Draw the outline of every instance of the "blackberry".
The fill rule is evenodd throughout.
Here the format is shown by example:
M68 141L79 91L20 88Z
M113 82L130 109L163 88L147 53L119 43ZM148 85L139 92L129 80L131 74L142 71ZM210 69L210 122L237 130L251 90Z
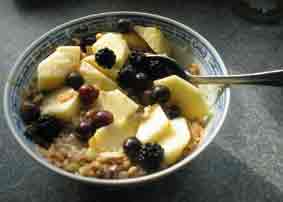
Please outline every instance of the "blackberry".
M164 150L159 144L153 143L146 143L146 144L142 146L139 152L138 158L138 162L141 167L148 171L153 171L159 169L162 161L164 157Z
M29 102L25 101L22 105L20 111L21 116L23 120L27 123L29 123L38 119L40 115L40 109L36 104Z
M131 64L128 64L126 65L119 71L117 80L120 86L124 88L134 87L133 86L133 81L135 80L135 76L137 72L136 71Z
M95 57L96 62L103 67L107 69L111 69L116 62L116 56L115 54L111 49L107 48L103 48L96 52Z
M38 133L41 137L47 141L51 142L52 140L58 136L60 131L61 131L61 124L58 119L52 116L48 115L42 115L38 120L36 123L38 131Z
M132 29L132 21L129 19L119 19L117 25L118 31L122 33L126 33L131 31Z
M138 160L138 156L141 148L142 147L142 143L135 137L130 137L126 139L123 144L123 148L124 152L128 157L131 161L136 162Z

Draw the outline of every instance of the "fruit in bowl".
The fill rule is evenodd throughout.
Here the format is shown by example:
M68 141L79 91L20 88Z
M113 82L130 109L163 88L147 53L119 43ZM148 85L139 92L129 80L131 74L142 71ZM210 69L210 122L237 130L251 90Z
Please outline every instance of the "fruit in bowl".
M21 89L22 94L21 98L20 117L24 123L25 133L25 138L33 142L42 157L56 167L73 176L95 182L100 180L123 179L129 180L167 172L180 165L187 159L191 158L204 148L202 141L206 138L205 130L209 128L213 107L209 102L209 94L201 87L187 82L176 72L161 61L147 57L147 53L169 55L184 65L179 56L190 54L188 50L183 48L165 32L159 28L160 24L148 23L140 23L124 17L116 17L113 29L83 30L82 36L76 36L63 43L57 44L54 51L50 52L36 64L37 70L34 74L34 79L27 84L27 89ZM203 63L196 64L192 61L187 64L192 73L199 74Z

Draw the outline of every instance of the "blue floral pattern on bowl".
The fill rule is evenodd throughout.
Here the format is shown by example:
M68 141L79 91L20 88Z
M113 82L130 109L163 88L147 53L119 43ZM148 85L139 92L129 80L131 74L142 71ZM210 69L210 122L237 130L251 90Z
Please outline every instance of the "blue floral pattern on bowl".
M19 115L19 111L21 100L21 93L31 80L33 75L36 72L37 64L53 52L56 46L69 44L71 35L74 31L82 27L87 27L89 32L94 32L116 31L116 22L121 18L130 18L134 24L149 26L157 26L165 33L168 38L178 44L189 46L192 50L194 56L202 63L205 70L208 74L215 75L220 75L227 74L224 64L214 48L202 37L196 32L184 25L175 21L159 16L150 14L133 12L112 12L84 17L64 24L50 31L31 44L18 60L10 73L5 89L4 104L5 115L9 126L18 141L29 154L42 164L51 169L66 176L84 181L100 184L121 184L136 183L135 179L118 180L108 180L89 178L74 175L54 167L46 162L35 149L35 145L23 135L25 127ZM205 135L205 139L201 145L189 156L184 160L171 167L160 172L142 177L137 181L142 182L151 180L167 174L186 164L196 156L212 141L222 124L226 115L229 103L230 93L229 89L226 89L219 98L216 103L214 115L206 129Z

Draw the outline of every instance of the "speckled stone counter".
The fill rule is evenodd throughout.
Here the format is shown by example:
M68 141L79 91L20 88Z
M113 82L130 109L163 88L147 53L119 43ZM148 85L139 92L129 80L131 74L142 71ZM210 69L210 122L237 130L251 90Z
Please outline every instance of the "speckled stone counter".
M0 202L7 202L95 202L114 201L181 202L185 201L200 202L264 202L269 201L276 202L283 201L283 89L266 87L233 87L229 114L222 129L212 144L196 159L186 168L167 178L157 183L133 189L109 190L78 183L57 175L40 166L23 151L13 138L2 115L0 123ZM38 7L30 6L30 2L35 0L0 0L0 35L1 47L0 56L1 96L3 92L5 80L12 65L28 44L54 26L75 18L104 11L129 10L152 12L170 17L188 25L202 34L213 44L222 56L230 73L242 73L269 70L275 67L283 67L283 25L268 26L264 25L256 25L245 21L232 13L227 1L210 1L206 0L196 1L176 0L172 1L164 0L145 0L141 1L129 0L116 1L112 0L73 0L41 1L44 6Z

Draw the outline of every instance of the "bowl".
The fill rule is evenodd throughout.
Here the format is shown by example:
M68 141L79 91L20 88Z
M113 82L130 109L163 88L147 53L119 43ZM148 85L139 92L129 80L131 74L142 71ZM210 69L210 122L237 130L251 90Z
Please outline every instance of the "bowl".
M215 75L226 75L227 71L221 58L213 46L207 40L194 30L183 24L171 19L157 15L137 12L110 12L91 15L70 21L55 28L49 31L31 44L18 59L11 71L5 87L4 98L4 111L6 120L11 131L17 141L21 146L32 158L51 171L75 180L99 185L118 186L125 186L149 182L160 179L186 166L206 148L212 141L223 124L229 106L230 96L230 91L227 87L222 94L218 98L214 106L214 115L210 120L206 128L203 140L191 154L182 160L168 168L142 177L126 179L100 179L80 176L67 172L48 163L39 153L36 149L35 144L24 136L24 132L25 126L19 115L19 109L21 101L21 92L25 86L29 83L34 73L39 62L49 55L53 51L55 46L66 44L70 41L71 33L80 28L84 27L88 27L89 32L106 31L115 30L118 19L123 18L129 18L136 24L148 26L154 25L159 27L171 41L180 47L191 51L193 58L202 64L202 70L208 74ZM191 57L182 56L184 60Z

